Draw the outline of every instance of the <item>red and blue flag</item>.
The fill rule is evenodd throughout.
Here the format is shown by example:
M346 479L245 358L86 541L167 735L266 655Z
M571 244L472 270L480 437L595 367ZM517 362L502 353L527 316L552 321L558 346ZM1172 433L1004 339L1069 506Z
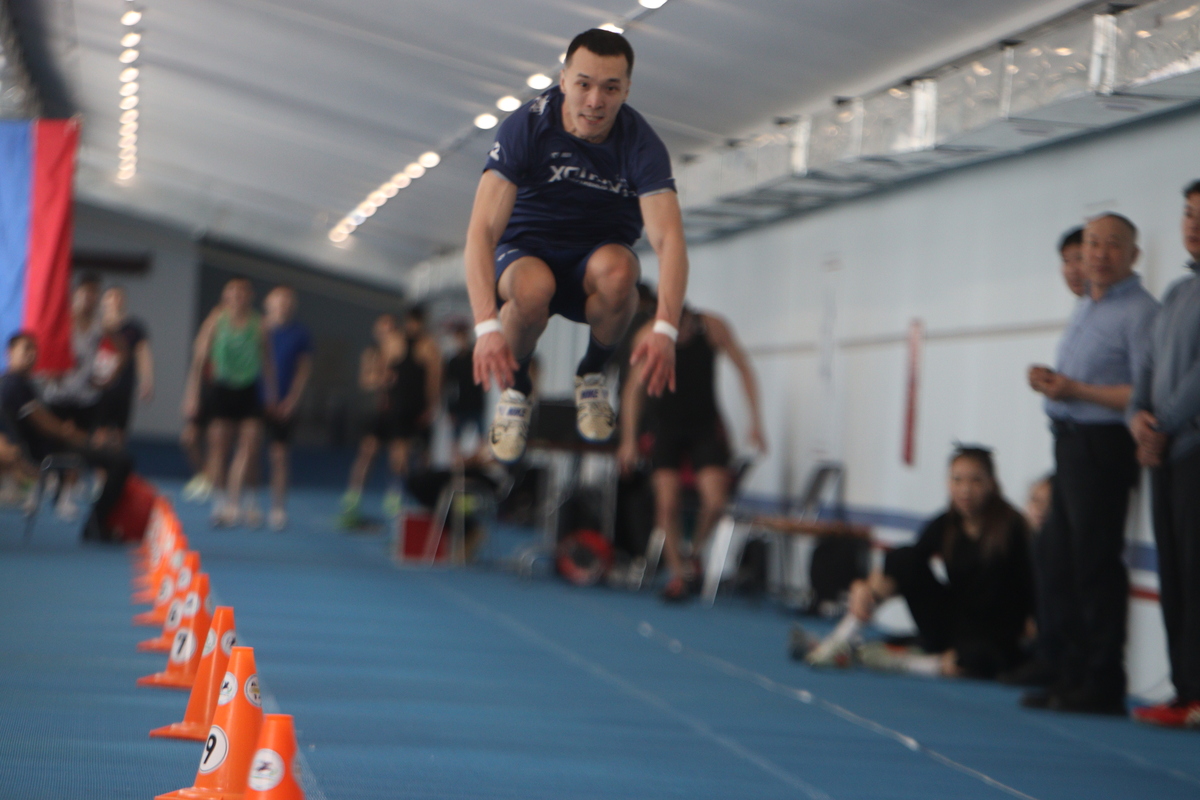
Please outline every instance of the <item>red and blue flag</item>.
M38 371L61 372L72 367L70 295L72 228L72 188L80 125L74 120L0 120L0 368L6 367L7 357L3 345L18 329L34 333L39 345Z

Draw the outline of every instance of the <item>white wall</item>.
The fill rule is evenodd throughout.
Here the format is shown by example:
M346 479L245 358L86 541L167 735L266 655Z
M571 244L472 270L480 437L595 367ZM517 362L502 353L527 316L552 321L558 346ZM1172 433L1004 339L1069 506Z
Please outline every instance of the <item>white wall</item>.
M75 217L75 250L87 253L123 254L151 253L151 270L143 276L103 275L105 285L120 284L127 289L129 313L143 321L149 333L156 369L156 391L151 403L135 405L131 434L155 437L174 437L180 429L180 407L190 345L195 327L194 313L199 270L199 259L196 245L188 235L177 230L92 206L78 204Z
M849 504L926 515L945 504L944 468L953 440L994 446L1001 480L1011 500L1022 504L1029 483L1052 468L1051 439L1041 405L1023 379L1028 364L1053 361L1056 344L1073 303L1058 274L1055 244L1062 232L1098 211L1112 209L1129 216L1140 228L1143 255L1137 268L1156 297L1185 272L1180 232L1181 187L1200 176L1200 112L1111 131L1105 135L951 173L823 210L798 220L691 249L690 301L727 317L750 352L760 380L770 452L750 477L748 492L775 497L795 495L815 460L828 455L846 462ZM1158 699L1169 693L1158 604L1134 600L1130 628L1130 691ZM918 409L916 464L901 463L906 372L905 330L913 318L922 319L930 336L924 347ZM735 376L726 364L721 376L724 409L743 443L745 414ZM823 319L833 331L832 382L822 382L819 368ZM1130 539L1153 544L1143 494L1131 516ZM1155 574L1135 569L1134 585L1157 590ZM647 275L656 272L652 257L644 257Z

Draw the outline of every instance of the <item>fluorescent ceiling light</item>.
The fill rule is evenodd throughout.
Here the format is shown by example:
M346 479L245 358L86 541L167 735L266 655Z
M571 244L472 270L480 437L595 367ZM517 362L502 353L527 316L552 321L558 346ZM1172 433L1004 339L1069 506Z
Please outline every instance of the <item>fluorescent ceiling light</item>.
M126 135L130 135L136 133L138 129L138 123L134 122L129 122L121 125L119 129L119 134L123 136Z
M139 69L135 67L129 67L123 70L122 70L119 76L119 80L123 83L131 82L137 80L139 73Z
M412 179L418 179L425 174L426 170L421 164L414 162L409 164L404 168L404 172Z
M118 143L119 147L131 147L136 145L137 139L136 135L128 134L130 135L121 136Z
M549 87L554 81L548 76L541 73L537 73L530 76L526 81L528 86L536 90L543 90Z
M368 196L368 202L378 208L384 205L387 201L389 199L385 193L377 189Z
M135 94L131 96L125 97L120 101L119 106L122 110L130 110L134 108L138 105L138 98Z
M485 113L477 116L474 120L475 126L481 129L486 130L493 128L498 124L498 118L490 113Z
M136 110L125 110L120 116L120 122L125 123L133 123L137 121L139 117L139 112Z
M120 43L122 47L131 48L139 44L142 38L140 33L136 32L128 32L122 36Z
M657 9L662 7L668 0L638 0L640 5L648 9Z
M127 97L137 94L140 85L135 81L132 82L124 83L119 90L122 97Z
M138 59L139 55L139 51L132 48L130 48L123 51L119 56L119 60L121 63L128 64L132 63Z
M433 168L439 165L441 160L440 156L437 152L429 151L422 154L418 159L418 164L427 169Z
M405 172L398 172L389 181L399 189L407 188L411 184L412 180Z
M381 186L379 190L386 198L391 199L398 193L399 187L391 181L388 181Z
M521 105L521 101L514 96L508 95L497 100L496 105L501 111L510 112L517 110Z
M602 30L604 30L618 34L624 34L624 28L620 27L615 24L611 23L606 23L598 27Z
M132 26L138 24L142 18L142 12L135 9L131 9L123 14L120 19L121 23L126 26Z

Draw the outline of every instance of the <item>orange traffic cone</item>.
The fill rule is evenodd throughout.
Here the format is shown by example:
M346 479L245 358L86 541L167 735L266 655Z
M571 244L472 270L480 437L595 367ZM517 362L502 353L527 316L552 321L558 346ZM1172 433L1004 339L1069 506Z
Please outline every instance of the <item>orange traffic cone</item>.
M152 730L149 735L153 737L177 738L203 741L207 738L215 709L219 689L225 673L232 648L236 641L233 607L216 607L207 636L183 721Z
M213 721L203 748L194 786L157 796L156 800L242 800L246 791L251 760L255 752L263 716L252 647L234 647L218 695Z
M298 774L294 762L297 749L292 715L281 714L265 714L263 720L257 749L252 760L248 777L248 789L244 796L245 800L304 800L304 794L296 780Z
M182 620L169 646L167 667L164 671L145 676L137 680L137 685L190 690L195 680L201 655L200 642L204 640L210 627L210 616L208 604L209 592L207 573L199 573L183 603Z
M155 524L146 540L150 542L145 558L136 562L134 566L135 574L133 585L155 590L155 571L161 567L164 560L170 556L176 549L186 549L186 539L182 533L182 526L173 510L169 508L156 518Z
M199 553L195 551L185 551L182 563L172 578L174 594L178 595L181 589L185 592L190 585L192 577L199 571L200 567ZM149 611L133 616L134 625L159 626L165 622L170 609L171 601L161 604L156 601L155 607Z
M131 600L132 604L158 604L158 598L162 596L164 580L169 578L173 582L175 574L182 565L184 554L187 548L182 544L183 539L182 535L172 538L171 544L165 545L161 553L154 558L154 565L144 583L144 587L133 594Z
M176 590L159 635L138 643L137 648L138 652L170 652L176 633L188 618L188 598L192 596L199 581L198 576L189 577L181 570L180 577L176 583ZM193 600L193 614L195 606Z

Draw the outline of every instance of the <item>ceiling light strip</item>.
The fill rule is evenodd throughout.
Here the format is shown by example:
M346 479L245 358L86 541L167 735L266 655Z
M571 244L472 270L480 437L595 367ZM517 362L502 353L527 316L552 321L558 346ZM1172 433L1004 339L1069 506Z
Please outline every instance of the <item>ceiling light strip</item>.
M116 178L123 183L128 183L136 175L137 167L139 116L139 97L141 72L139 65L143 35L141 24L145 11L131 0L125 0L120 18L122 29L118 59L121 69L119 73L119 110L118 148L119 160Z
M439 151L428 151L368 194L354 210L344 216L328 233L329 240L336 244L344 243L362 224L390 199L424 175L426 171L438 165L444 155L457 151L480 130L490 130L499 124L501 118L490 112L482 112L474 118L471 126L460 131ZM639 6L623 18L598 25L602 29L623 34L630 26L663 7L669 0L638 0ZM561 68L557 66L546 72L535 73L525 80L527 87L537 94L554 84L554 74ZM519 94L501 96L495 103L497 109L506 114L516 110L525 102ZM565 62L565 52L558 57L559 65ZM523 89L520 94L529 95Z

